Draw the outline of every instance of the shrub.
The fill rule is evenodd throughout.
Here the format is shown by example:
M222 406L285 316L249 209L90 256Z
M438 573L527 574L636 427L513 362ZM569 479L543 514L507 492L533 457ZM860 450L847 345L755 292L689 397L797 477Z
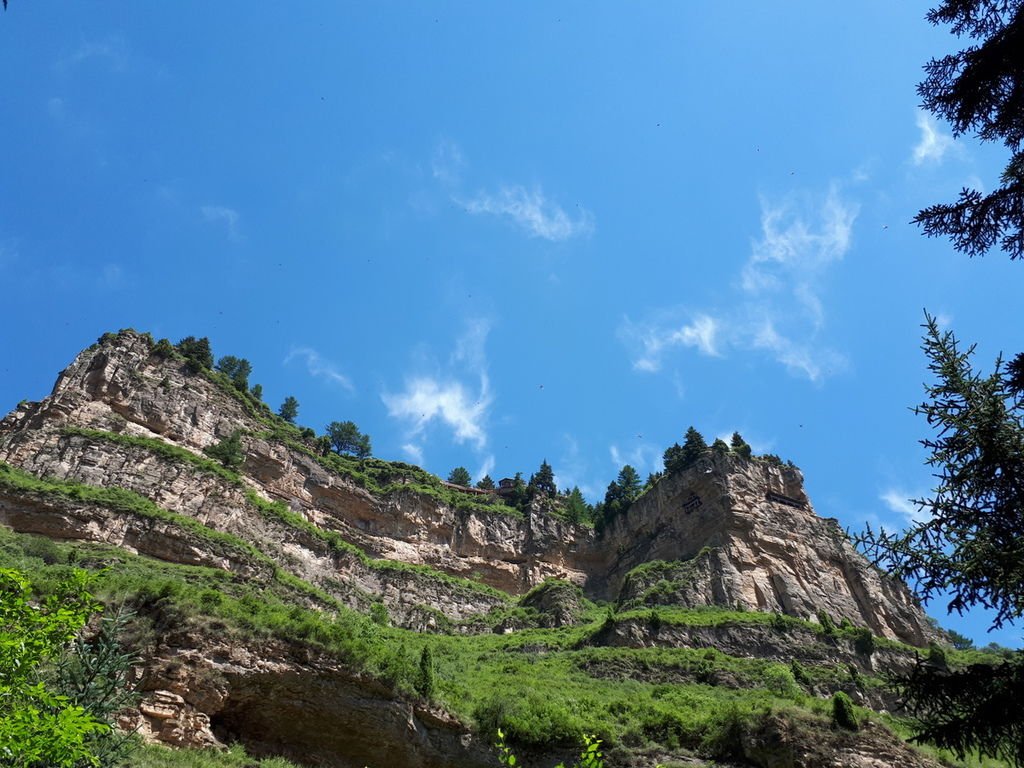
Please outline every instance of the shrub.
M859 721L853 703L847 694L841 691L837 691L832 698L832 718L834 723L840 727L849 730L859 730Z
M241 467L245 459L245 454L241 442L241 432L237 430L228 437L223 439L215 445L205 448L204 452L212 458L218 461L227 469L236 470Z
M198 373L203 370L210 370L213 365L213 357L208 338L204 337L198 339L190 336L181 340L177 345L177 349L186 360L186 370L190 373Z
M859 627L854 632L854 647L857 653L865 656L869 656L875 651L875 639L871 630L865 627Z
M809 688L813 686L813 681L803 666L794 658L789 665L794 679L799 684Z
M425 699L432 699L435 689L435 674L432 653L429 645L425 645L422 649L420 654L418 674L414 686L417 692Z
M800 697L800 690L796 682L795 676L790 668L782 666L771 666L766 669L763 675L765 686L772 694L781 698L796 699Z

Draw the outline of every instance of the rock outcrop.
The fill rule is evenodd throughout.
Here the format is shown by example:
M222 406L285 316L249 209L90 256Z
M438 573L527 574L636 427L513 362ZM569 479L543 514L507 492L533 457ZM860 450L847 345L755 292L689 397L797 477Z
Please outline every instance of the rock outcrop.
M835 520L817 517L805 492L801 472L796 468L711 452L688 469L665 477L606 528L602 542L608 554L605 572L594 581L594 590L625 604L644 604L646 594L660 591L661 604L731 606L816 620L820 614L869 628L877 635L923 646L934 633L921 610L904 585L872 568L855 549Z
M463 627L535 589L523 603L550 627L578 621L581 594L616 602L620 608L717 605L866 627L879 636L923 646L934 634L906 588L869 567L834 521L816 516L797 468L710 452L695 465L662 478L599 535L535 507L520 515L500 505L462 504L424 484L422 470L379 462L390 479L382 489L318 455L311 441L282 437L269 411L140 334L124 330L83 351L59 377L51 395L39 403L22 403L0 423L0 461L31 477L66 486L122 489L124 503L0 483L0 524L56 539L102 542L159 560L215 568L247 581L267 581L284 570L338 604L364 611L381 602L395 625L426 632ZM271 642L245 650L185 631L163 637L146 666L143 704L124 722L150 738L172 744L211 745L243 734L249 748L324 764L344 753L345 764L474 765L489 762L487 746L445 712L411 702L333 660ZM770 659L778 651L765 636L666 627L655 633L645 623L633 620L606 630L605 645L691 647L715 643ZM244 456L237 470L227 471L208 461L202 451L240 434ZM829 663L852 663L870 671L872 661L845 647L823 645L809 636L805 645Z

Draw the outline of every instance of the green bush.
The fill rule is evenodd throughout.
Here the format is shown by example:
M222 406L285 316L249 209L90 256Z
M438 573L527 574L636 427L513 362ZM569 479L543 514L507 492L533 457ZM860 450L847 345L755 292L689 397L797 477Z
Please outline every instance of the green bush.
M801 692L791 668L779 665L774 665L766 668L763 674L764 685L773 695L794 700L799 699Z
M865 627L859 627L854 630L854 647L857 653L865 656L869 656L874 653L875 647L875 639L871 630Z
M838 726L845 729L854 731L859 729L859 721L855 711L854 705L848 695L841 691L837 691L832 698L832 720Z
M241 441L241 430L235 430L230 436L223 439L215 445L206 447L204 451L207 455L221 463L224 468L234 471L240 468L245 461L245 453Z

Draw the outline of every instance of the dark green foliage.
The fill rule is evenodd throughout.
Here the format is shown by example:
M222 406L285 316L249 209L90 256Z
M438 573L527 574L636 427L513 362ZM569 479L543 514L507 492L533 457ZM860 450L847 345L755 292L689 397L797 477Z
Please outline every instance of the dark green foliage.
M418 694L424 698L429 700L433 697L435 690L435 673L433 657L430 645L424 645L421 650L419 659L418 672L415 683L415 688Z
M947 666L946 651L937 643L932 640L929 645L927 661L930 665L936 668L944 668Z
M101 607L88 591L88 576L82 571L70 571L38 605L33 599L28 580L18 571L0 567L0 693L0 763L7 768L74 768L78 766L112 767L130 748L111 726L112 706L129 701L122 693L132 658L109 650L117 647L110 621L100 632L96 649L76 638L90 616ZM56 673L47 673L50 664L56 664Z
M1024 96L1021 86L1024 75L1024 5L1018 0L945 0L926 17L933 24L949 24L954 35L972 38L974 42L964 49L930 61L925 65L926 77L917 87L923 106L949 123L955 136L973 132L983 142L1001 142L1012 153L1000 180L1002 184L986 194L965 187L955 203L934 205L919 212L913 221L923 227L926 236L948 236L957 250L970 256L983 255L997 245L1013 259L1024 257Z
M858 627L853 630L853 639L854 647L857 653L865 656L869 656L875 652L875 637L869 628L865 627Z
M217 371L226 375L237 389L244 391L248 389L248 378L252 370L251 364L248 360L229 355L221 358L217 361L216 368Z
M707 451L708 447L701 433L692 426L687 429L683 446L676 443L664 452L663 459L666 472L670 473L679 471L692 465Z
M512 491L508 497L508 503L515 508L521 511L525 512L529 506L530 498L526 484L522 477L522 473L517 472L513 479Z
M553 470L549 463L544 459L537 472L532 475L528 485L531 495L544 495L550 497L556 495L557 489L554 480Z
M818 620L824 634L827 635L835 635L837 628L830 615L824 611L819 611L817 615Z
M591 522L593 510L592 506L587 503L578 486L574 486L564 500L564 514L565 518L574 524L581 525Z
M369 436L361 433L356 424L352 421L336 422L326 425L326 436L329 442L329 447L341 455L352 455L361 459L368 458L372 452Z
M204 452L213 459L220 462L222 466L230 470L236 470L241 467L245 459L245 453L241 441L241 430L236 430L228 437L224 438L216 444L205 448Z
M135 651L123 647L121 638L125 636L135 615L131 610L121 607L114 609L102 617L98 632L90 638L80 633L58 662L56 669L56 687L74 704L81 707L96 720L113 725L119 712L137 701L133 670L143 660ZM137 745L130 735L112 728L97 734L88 741L101 766L120 765L122 761Z
M175 353L174 345L166 338L161 338L154 346L152 350L152 354L163 359L169 359L173 357Z
M190 336L178 341L177 348L178 352L185 358L187 371L194 374L204 370L210 370L213 366L213 357L209 341L207 337L197 338Z
M298 416L299 406L298 400L292 396L287 396L282 403L278 411L278 415L288 423L293 424Z
M853 703L847 694L842 691L837 691L832 698L832 718L834 723L840 727L849 730L858 730L860 726L859 721Z
M936 431L936 437L921 441L930 454L928 462L936 471L937 484L931 497L915 500L926 514L906 532L867 531L857 539L872 560L884 569L908 581L925 601L940 593L949 597L948 610L960 613L976 604L993 608L993 628L1024 615L1024 465L1024 398L1012 392L1000 361L989 376L974 372L971 362L972 347L963 352L951 332L941 332L934 318L926 315L924 349L936 382L925 387L929 399L915 409Z
M752 449L744 440L739 432L734 432L731 438L730 447L733 453L734 453L742 458L749 460L752 456Z
M794 658L790 663L790 669L796 683L809 689L813 687L813 681L808 674L805 668Z
M933 744L953 751L961 759L976 750L980 755L1002 759L1015 766L1024 766L1024 728L1020 716L1020 695L1024 687L1024 654L1018 651L1008 659L996 664L973 664L965 668L953 670L946 666L944 657L939 661L930 657L920 661L909 675L896 681L896 686L907 709L915 719L917 732L914 740Z
M639 476L634 468L630 465L625 465L620 471L615 481L609 484L601 509L601 528L616 517L626 512L640 493L642 488Z
M263 397L263 390L262 385L258 384L254 384L250 389L250 393L257 401L262 401Z
M744 760L743 743L743 737L748 725L750 714L742 711L738 705L731 703L712 723L700 746L700 750L702 754L717 760Z
M493 480L489 474L485 474L483 478L476 484L476 487L483 490L495 490L496 486Z
M711 446L711 450L717 455L724 455L728 453L730 449L728 444L720 438L716 438Z
M470 487L472 484L471 475L465 467L459 466L453 469L449 474L447 481L453 484L465 487Z
M948 635L952 647L957 650L970 650L974 648L974 643L972 639L953 630L946 630L946 634Z

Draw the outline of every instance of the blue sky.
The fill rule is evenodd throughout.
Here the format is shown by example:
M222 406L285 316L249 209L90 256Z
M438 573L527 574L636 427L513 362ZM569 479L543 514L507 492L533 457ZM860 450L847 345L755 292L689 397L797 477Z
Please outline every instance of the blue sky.
M819 3L346 3L54 2L13 0L0 19L0 276L4 287L0 411L47 394L59 370L104 331L133 327L161 337L209 336L216 354L248 357L270 405L297 396L303 425L352 419L371 435L376 456L417 462L439 475L464 464L474 476L530 474L546 457L562 485L578 484L595 501L626 461L646 475L692 423L710 439L739 430L758 451L772 451L801 465L817 511L857 530L867 521L900 525L912 511L905 499L927 492L932 482L919 444L927 426L908 409L920 401L927 370L919 347L924 308L977 347L980 365L1024 348L1017 312L1021 267L998 254L971 261L907 223L920 207L952 198L963 185L994 186L1003 157L920 113L915 90L925 60L955 47L956 39L923 21L928 3L863 2L855 8ZM941 622L984 641L1020 646L1020 628L984 636L985 617L957 620L935 604Z

